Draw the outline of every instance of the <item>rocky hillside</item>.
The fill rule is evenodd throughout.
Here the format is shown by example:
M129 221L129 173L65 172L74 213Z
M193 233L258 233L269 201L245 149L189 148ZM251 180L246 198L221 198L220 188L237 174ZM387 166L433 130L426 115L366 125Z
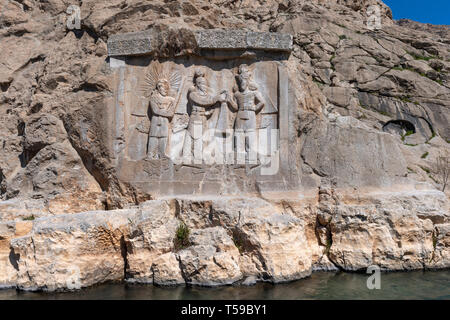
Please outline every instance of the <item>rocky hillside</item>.
M235 0L154 0L71 1L67 0L6 0L0 10L0 226L0 286L16 286L26 289L69 289L74 278L76 288L108 280L122 280L168 284L183 283L212 285L261 280L277 282L301 278L316 270L359 270L376 263L388 270L450 267L450 238L449 187L444 188L450 150L450 28L404 20L393 21L390 9L379 0L273 0L265 1ZM262 199L257 196L225 200L209 199L183 199L155 200L151 194L142 194L118 180L111 158L103 143L102 123L108 120L104 113L105 101L113 92L106 43L111 35L153 28L165 34L168 47L185 34L172 31L219 28L290 33L294 38L294 48L287 63L295 87L298 141L293 150L298 154L304 192L275 199ZM81 7L81 30L67 30L67 8L71 3ZM380 7L381 29L370 30L367 26L367 10L372 4ZM174 240L181 224L188 226L187 245L178 248Z

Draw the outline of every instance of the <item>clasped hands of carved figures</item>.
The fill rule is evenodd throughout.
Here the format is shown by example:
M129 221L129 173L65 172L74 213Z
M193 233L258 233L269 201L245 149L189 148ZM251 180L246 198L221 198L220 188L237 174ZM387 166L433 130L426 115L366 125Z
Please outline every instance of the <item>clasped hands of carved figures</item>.
M237 110L234 106L235 106L235 102L234 102L232 94L227 90L223 90L218 96L218 102L223 103L228 103L228 105L230 105L234 111L238 111Z
M222 90L218 96L217 97L217 101L221 103L227 102L229 99L229 94L227 90Z

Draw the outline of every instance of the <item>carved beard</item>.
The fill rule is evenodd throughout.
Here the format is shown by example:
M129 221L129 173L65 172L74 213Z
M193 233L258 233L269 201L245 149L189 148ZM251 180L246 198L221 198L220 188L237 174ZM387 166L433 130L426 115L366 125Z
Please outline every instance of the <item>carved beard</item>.
M200 86L196 86L197 91L201 93L201 94L205 96L206 95L214 95L214 93L212 89L205 84L205 85Z
M155 90L152 95L151 98L152 101L159 106L160 109L165 109L169 108L171 103L173 102L174 98L168 95L164 96L157 90Z

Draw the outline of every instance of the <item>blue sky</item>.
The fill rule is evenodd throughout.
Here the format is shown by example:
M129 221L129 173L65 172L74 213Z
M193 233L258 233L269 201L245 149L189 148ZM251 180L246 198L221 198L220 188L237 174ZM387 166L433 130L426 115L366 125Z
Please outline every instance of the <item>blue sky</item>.
M396 20L406 18L416 21L426 23L450 25L450 0L381 0L390 7L393 13L393 18Z

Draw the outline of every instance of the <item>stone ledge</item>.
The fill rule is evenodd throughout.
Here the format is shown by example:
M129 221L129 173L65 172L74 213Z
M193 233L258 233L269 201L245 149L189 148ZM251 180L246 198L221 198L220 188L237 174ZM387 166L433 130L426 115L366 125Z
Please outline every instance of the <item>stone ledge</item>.
M115 35L111 36L108 40L107 46L108 48L108 55L111 56L134 55L139 55L148 54L154 51L154 47L152 44L152 36L150 32L146 31L138 32Z
M200 49L249 49L262 50L285 51L292 51L293 37L289 34L264 32L254 32L242 30L216 30L205 30L194 32Z
M255 50L272 51L291 52L293 45L293 37L289 34L264 32L256 32L241 30L227 30L214 29L210 30L203 30L193 31L197 44L195 49L220 50ZM108 55L112 56L145 55L154 53L158 47L158 42L152 29L145 31L114 35L108 39Z

